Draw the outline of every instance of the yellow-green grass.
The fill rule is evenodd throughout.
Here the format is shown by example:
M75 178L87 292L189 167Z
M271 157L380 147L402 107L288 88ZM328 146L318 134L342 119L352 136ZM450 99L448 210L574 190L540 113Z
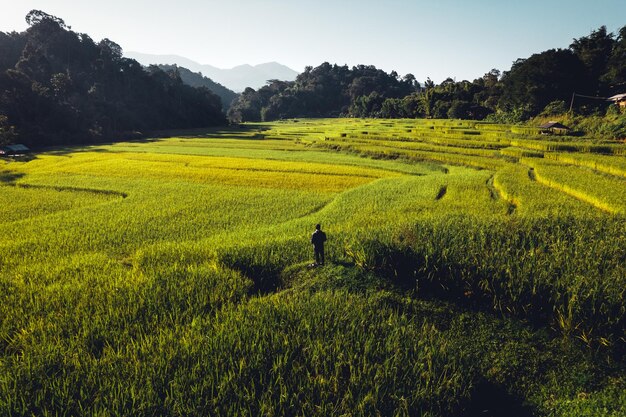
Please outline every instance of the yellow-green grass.
M622 177L626 177L626 156L617 156L599 155L572 153L555 153L546 154L546 158L558 161L567 164L591 168L596 171Z
M624 248L626 224L621 214L625 180L589 169L537 158L523 144L502 156L496 149L517 135L506 127L463 121L442 121L326 119L254 124L191 136L52 150L35 155L32 160L0 160L0 209L3 231L0 235L0 415L331 415L459 415L472 408L478 383L490 382L524 398L545 415L564 408L565 399L584 390L616 416L623 380L607 388L606 381L613 368L596 370L594 361L580 354L576 342L619 350L624 322ZM312 255L308 239L316 222L328 232L327 267L308 268ZM476 307L527 320L535 327L476 312ZM576 161L606 161L579 148ZM557 329L568 341L562 346L550 329ZM575 188L594 200L573 194L566 186ZM576 410L598 411L577 403ZM422 296L443 301L423 303Z
M609 213L626 213L626 180L621 177L599 174L588 168L564 165L560 163L542 159L525 159L521 161L533 168L535 177L538 182L575 197Z
M493 184L500 196L511 204L515 214L519 216L531 217L541 217L545 216L556 217L574 213L584 217L598 215L598 209L592 205L537 181L529 167L521 164L509 164L494 174Z

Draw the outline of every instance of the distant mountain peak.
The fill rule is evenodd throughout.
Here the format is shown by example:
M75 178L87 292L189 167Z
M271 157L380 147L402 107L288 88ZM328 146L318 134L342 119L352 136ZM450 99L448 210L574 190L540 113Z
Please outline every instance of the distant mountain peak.
M277 79L287 81L293 81L297 77L298 72L284 65L274 61L255 65L245 64L239 65L229 69L223 69L210 65L200 64L188 58L177 55L161 55L147 54L136 52L125 52L125 56L136 60L143 65L171 65L175 64L181 67L187 68L193 72L201 73L212 80L234 91L239 92L243 91L247 87L251 87L257 89L265 85L268 79Z

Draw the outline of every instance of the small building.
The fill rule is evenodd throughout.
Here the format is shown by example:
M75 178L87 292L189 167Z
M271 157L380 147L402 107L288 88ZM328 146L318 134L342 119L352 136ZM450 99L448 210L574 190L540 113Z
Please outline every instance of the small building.
M539 126L542 134L567 134L570 130L570 128L558 122L554 121L549 122Z
M0 148L0 156L12 156L25 154L29 152L30 150L29 148L22 144L16 144L14 145L8 145L1 147Z
M618 94L608 98L607 101L612 101L622 110L626 109L626 93L621 93L623 94Z

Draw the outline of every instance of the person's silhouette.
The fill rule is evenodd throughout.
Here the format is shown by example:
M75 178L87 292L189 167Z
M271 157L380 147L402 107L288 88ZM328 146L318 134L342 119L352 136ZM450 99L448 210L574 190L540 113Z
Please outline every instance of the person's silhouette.
M311 237L311 242L313 245L314 249L315 263L319 265L323 265L325 260L324 249L324 243L327 239L326 235L321 229L321 225L317 224L315 227L316 230L313 233Z

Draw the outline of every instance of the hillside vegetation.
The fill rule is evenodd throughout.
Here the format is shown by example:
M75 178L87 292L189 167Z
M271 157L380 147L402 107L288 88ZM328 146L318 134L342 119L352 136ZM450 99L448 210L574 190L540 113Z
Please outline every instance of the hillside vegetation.
M220 97L224 114L228 110L232 101L237 97L237 93L203 75L200 73L196 73L186 68L175 65L162 64L157 66L167 73L173 72L179 76L182 82L192 87L205 87Z
M334 119L252 124L190 135L89 147L56 148L29 158L0 159L0 215L4 220L0 243L0 414L14 416L47 415L303 415L479 415L622 416L626 406L624 363L626 251L626 146L621 142L543 136L534 128L453 120L379 120ZM309 235L318 222L328 234L327 265L313 268Z
M297 117L335 117L339 116L389 118L420 118L488 120L504 123L517 123L558 108L563 112L571 108L578 115L604 114L611 103L603 98L626 92L626 25L613 35L603 26L587 35L574 40L567 49L551 49L516 60L508 70L492 69L473 81L448 78L437 85L429 79L420 83L411 73L401 76L394 71L387 73L371 65L343 66L326 62L316 67L309 66L291 82L270 80L267 85L256 90L248 87L233 103L227 115L231 121L269 121Z
M0 145L7 143L22 143L32 147L77 143L92 143L139 136L141 132L168 129L202 128L226 124L220 98L205 87L197 88L185 85L177 73L164 71L155 66L144 68L134 60L125 58L119 45L106 38L96 43L86 34L76 33L61 19L33 9L26 17L29 27L25 32L0 33Z

